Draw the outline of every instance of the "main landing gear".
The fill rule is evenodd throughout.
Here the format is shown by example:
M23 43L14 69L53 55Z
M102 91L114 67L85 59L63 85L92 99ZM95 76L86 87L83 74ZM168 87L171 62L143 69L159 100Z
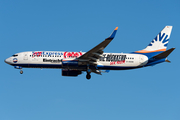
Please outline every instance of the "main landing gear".
M89 80L91 77L90 72L91 74L91 70L89 69L89 65L87 65L87 73L86 78Z
M86 78L89 80L91 77L90 73L87 73Z

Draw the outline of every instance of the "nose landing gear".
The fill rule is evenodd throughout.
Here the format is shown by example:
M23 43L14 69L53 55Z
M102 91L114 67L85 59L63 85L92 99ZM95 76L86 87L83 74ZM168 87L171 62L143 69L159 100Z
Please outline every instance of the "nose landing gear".
M21 66L14 66L15 69L20 69L20 74L23 74L23 71Z
M21 68L20 73L21 74L23 74L23 70Z

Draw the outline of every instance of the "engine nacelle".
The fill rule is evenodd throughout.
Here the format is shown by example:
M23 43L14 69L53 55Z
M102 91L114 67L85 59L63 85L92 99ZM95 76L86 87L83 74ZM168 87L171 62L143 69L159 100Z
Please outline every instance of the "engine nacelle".
M82 71L76 70L62 69L62 76L79 76L77 75L82 74Z
M78 67L78 61L76 60L62 60L62 65L64 68L71 67Z

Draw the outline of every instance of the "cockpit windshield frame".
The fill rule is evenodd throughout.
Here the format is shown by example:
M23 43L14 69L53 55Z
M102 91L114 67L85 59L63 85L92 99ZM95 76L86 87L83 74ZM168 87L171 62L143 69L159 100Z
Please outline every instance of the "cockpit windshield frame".
M16 57L19 56L17 55L19 54L15 54L11 56Z

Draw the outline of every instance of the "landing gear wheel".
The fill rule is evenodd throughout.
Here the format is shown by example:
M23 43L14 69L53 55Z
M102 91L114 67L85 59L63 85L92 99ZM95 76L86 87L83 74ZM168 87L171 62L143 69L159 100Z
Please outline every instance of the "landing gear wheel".
M88 73L86 76L87 79L89 80L91 77L92 76Z
M23 74L23 71L21 69L20 74Z

